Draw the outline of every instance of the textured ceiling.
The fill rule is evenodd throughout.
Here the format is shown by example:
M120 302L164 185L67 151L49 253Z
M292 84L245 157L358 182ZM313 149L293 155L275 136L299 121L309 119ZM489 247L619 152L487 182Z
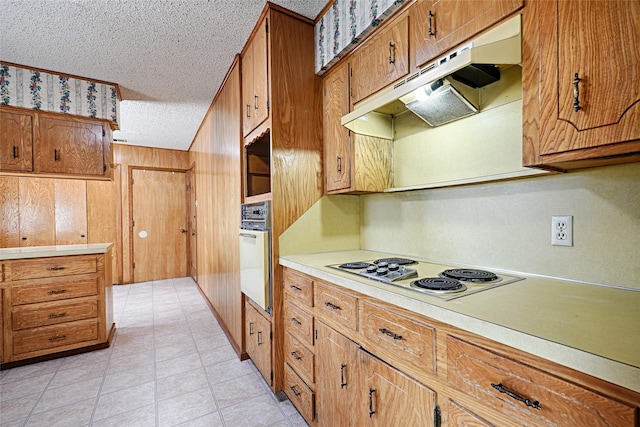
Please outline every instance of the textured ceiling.
M116 83L120 86L122 98L121 107L120 131L114 132L114 138L127 140L126 144L187 150L236 53L242 49L265 4L265 0L0 0L0 60L38 68ZM272 2L312 19L318 15L328 0L276 0Z

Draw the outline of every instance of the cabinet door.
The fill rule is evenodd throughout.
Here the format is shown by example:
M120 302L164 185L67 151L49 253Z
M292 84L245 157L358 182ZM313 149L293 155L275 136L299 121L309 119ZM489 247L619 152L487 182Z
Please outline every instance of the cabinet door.
M356 103L402 77L406 76L409 72L408 49L408 16L404 16L383 29L354 53L352 62L353 70L351 79L352 103Z
M54 217L55 203L54 199L55 195L54 180L45 178L20 178L19 183L19 214L20 246L44 246L55 245L55 222Z
M477 34L523 6L523 0L436 0L419 0L410 8L411 20L411 44L415 52L415 62L418 67Z
M102 123L40 116L36 132L36 152L35 165L36 172L49 173L59 173L79 175L90 175L103 176L107 164L104 158L103 135L103 128Z
M272 383L271 350L271 323L256 311L257 310L247 302L245 306L246 332L246 349L256 367L270 386Z
M56 245L81 244L87 244L87 185L85 180L56 179L54 183L55 189L55 225Z
M0 247L3 248L20 246L19 215L19 178L4 176L0 178Z
M318 426L344 426L357 425L356 419L352 410L356 391L358 387L357 380L357 354L358 346L347 338L322 323L318 321L317 326L316 357L316 396L318 411Z
M398 414L402 414L402 424L409 426L434 426L435 392L381 361L363 350L358 351L358 361L361 382L358 386L358 394L356 410L359 414L359 419L364 420L364 425L385 426L396 425L398 421Z
M242 57L242 88L243 110L243 135L245 136L258 126L267 118L269 113L268 92L268 21L266 17L259 25L251 41Z
M341 124L341 117L349 112L349 64L344 62L323 79L324 109L323 129L325 174L325 192L328 193L350 188L351 184L351 146L349 130Z
M31 114L21 114L16 112L0 111L0 170L9 171L33 171L32 120Z
M540 154L544 155L612 144L640 139L640 68L638 64L640 44L640 26L637 21L640 14L640 1L632 0L606 1L573 2L569 1L540 2L540 63L542 67L541 78L541 147ZM605 155L624 154L611 151Z
M250 45L242 56L241 62L242 92L242 117L243 135L246 136L254 127L255 119L254 119L253 96L254 92L253 83L253 45Z

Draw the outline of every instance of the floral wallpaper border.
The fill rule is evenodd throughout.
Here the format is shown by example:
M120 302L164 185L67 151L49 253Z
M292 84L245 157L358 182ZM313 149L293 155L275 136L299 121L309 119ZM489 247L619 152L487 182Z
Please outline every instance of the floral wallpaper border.
M389 16L408 0L334 0L333 4L315 24L315 74L322 74L332 65L357 45L359 41L372 31Z
M106 119L113 122L115 129L118 129L119 117L119 104L118 89L115 85L62 75L0 62L0 105L4 105L43 111L74 115L92 118Z

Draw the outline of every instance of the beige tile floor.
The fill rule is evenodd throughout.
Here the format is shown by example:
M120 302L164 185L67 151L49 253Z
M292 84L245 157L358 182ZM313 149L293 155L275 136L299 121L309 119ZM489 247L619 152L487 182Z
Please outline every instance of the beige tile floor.
M6 370L0 372L0 426L74 427L99 426L307 426L289 400L279 401L266 384L250 360L240 361L191 278L182 278L114 287L114 311L118 331L112 347L106 349Z

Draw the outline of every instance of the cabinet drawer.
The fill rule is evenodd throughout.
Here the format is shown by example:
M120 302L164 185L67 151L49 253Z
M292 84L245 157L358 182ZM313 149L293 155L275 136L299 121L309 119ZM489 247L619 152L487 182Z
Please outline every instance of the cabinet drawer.
M285 293L289 296L295 299L305 306L309 307L313 307L313 283L312 279L303 276L295 273L288 269L285 269L284 276Z
M296 408L299 410L302 415L309 423L314 419L315 411L315 397L314 393L293 370L289 365L285 364L285 379L284 390L287 395Z
M98 293L98 284L99 278L95 276L91 276L84 278L75 278L72 280L65 278L43 279L31 281L27 284L15 285L12 288L12 300L14 306L18 305L74 298L95 295Z
M421 374L426 373L435 374L436 368L436 360L435 356L436 336L435 328L385 308L383 308L368 301L362 303L362 315L361 330L367 347L374 353L387 360L392 359L396 364Z
M55 257L39 259L31 259L11 262L10 267L12 280L34 279L47 277L77 275L81 274L94 273L97 271L97 257L93 256L74 256L72 257Z
M13 309L12 316L12 328L14 331L31 328L98 317L98 305L97 296L84 298L68 300L57 302L50 302L17 306Z
M313 333L314 328L313 323L313 316L290 302L286 302L284 311L285 317L285 330L296 337L301 341L312 347L314 342Z
M322 314L325 319L332 321L353 330L357 330L357 308L358 300L356 296L342 292L334 288L316 281L314 301L318 311Z
M13 354L18 356L24 354L37 352L58 347L67 347L71 345L89 341L94 341L98 339L98 319L90 319L56 325L53 325L18 331L13 334Z
M482 404L492 407L522 424L553 426L636 426L636 409L549 374L450 336L446 340L448 365L447 379L451 385L477 399Z
M290 334L286 332L284 341L285 355L285 360L300 376L307 384L312 385L314 384L314 353L305 347L294 337Z

